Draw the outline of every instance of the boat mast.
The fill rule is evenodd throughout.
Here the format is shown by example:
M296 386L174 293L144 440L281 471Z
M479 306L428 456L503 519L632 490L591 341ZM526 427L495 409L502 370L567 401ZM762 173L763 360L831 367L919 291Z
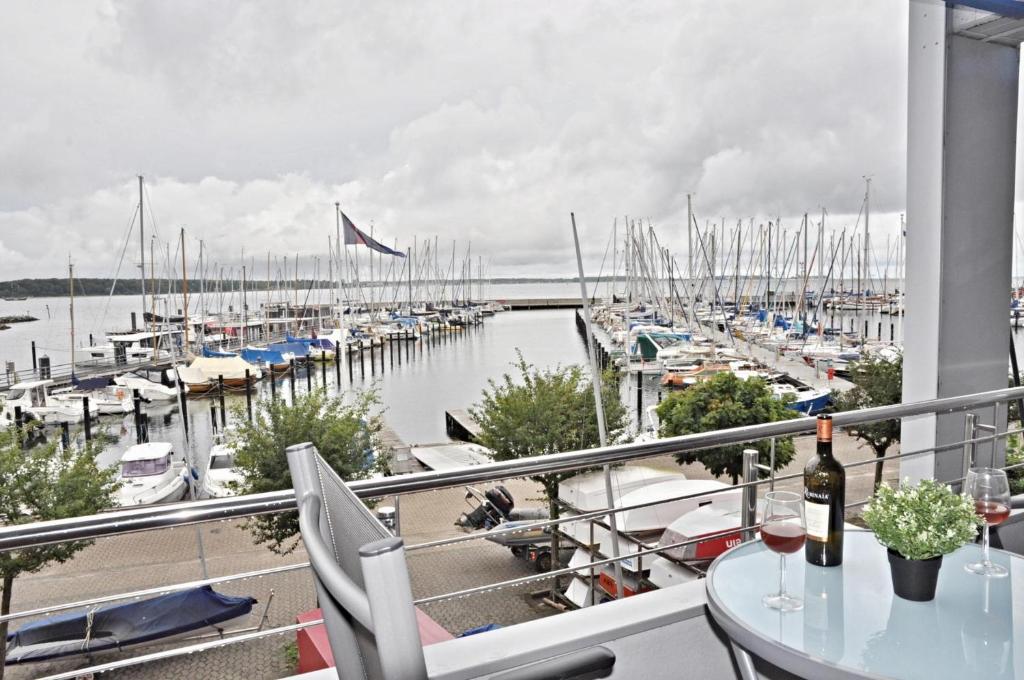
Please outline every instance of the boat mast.
M145 314L147 310L146 291L145 250L144 223L143 182L143 175L138 175L139 195L139 224L140 246L140 273L142 304L143 318L143 325L145 325Z
M342 304L342 276L343 278L342 241L340 227L340 202L335 202L336 214L336 232L337 282L336 282L338 306L338 325L340 329L343 325L344 313L344 307Z
M186 263L185 240L185 231L183 226L180 231L182 262L182 276L183 312L184 348L183 354L187 357L189 350L189 328L190 324L188 304L188 281Z
M68 267L69 273L69 294L70 298L69 311L70 316L71 366L71 375L74 377L76 360L75 355L75 327L74 304L73 266L69 253L69 263Z

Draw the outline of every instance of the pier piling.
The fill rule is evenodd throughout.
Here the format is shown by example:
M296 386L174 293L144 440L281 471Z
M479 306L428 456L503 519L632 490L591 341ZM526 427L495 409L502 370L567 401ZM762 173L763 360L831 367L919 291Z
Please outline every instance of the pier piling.
M63 449L67 450L70 446L70 429L68 421L61 421L61 444Z
M322 387L326 390L327 386L327 367L326 369L327 364L326 360L320 362L321 368Z
M394 366L394 333L389 333L387 337L388 340L390 365L392 369Z
M250 369L245 369L245 390L247 414L248 421L252 423L252 385L250 381Z
M383 348L383 344L382 344L380 348L380 368L383 375L385 368L385 360ZM381 340L382 343L384 342L383 337Z
M371 337L370 344L370 361L371 375L375 375L376 367L376 363L375 352L373 340Z
M89 407L89 397L85 396L82 401L83 407L83 424L85 439L87 442L92 440L91 425L91 417Z
M290 387L291 401L294 405L295 397L295 390L296 370L296 366L294 356L290 361Z
M272 366L270 369L270 381L271 401L276 401L276 376L274 376Z
M346 343L342 342L337 342L335 350L335 362L334 360L336 379L336 384L340 392L341 380L341 351L347 351Z
M309 394L312 390L312 372L311 359L307 358L305 365L305 372L307 392Z
M221 423L222 429L226 428L225 388L223 375L222 374L218 376L218 384L219 400Z
M353 368L352 364L353 360L352 357L353 353L346 347L347 358L348 372L349 383L353 382Z
M218 429L217 422L217 410L215 405L212 402L210 405L211 426L213 434L217 434Z
M189 424L186 392L185 385L175 371L175 378L178 391L179 402L184 432L187 440L189 436Z
M34 372L37 370L37 357L36 344L34 340L31 343L32 368Z
M365 371L364 350L363 341L361 338L359 341L359 353L360 373L361 379L365 379ZM371 352L372 350L372 343L371 345Z

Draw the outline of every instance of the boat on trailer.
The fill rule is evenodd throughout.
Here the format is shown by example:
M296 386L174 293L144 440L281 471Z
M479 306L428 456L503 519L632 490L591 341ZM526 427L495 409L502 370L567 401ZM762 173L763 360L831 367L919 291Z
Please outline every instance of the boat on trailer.
M230 630L248 618L257 600L249 596L235 597L216 592L209 585L144 600L58 615L27 624L6 636L6 665L16 665L120 651L125 647L207 634L222 637L237 630Z

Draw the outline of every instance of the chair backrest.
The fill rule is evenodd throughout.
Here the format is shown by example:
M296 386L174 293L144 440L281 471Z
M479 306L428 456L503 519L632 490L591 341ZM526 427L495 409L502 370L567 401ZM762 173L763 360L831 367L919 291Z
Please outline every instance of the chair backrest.
M401 539L393 537L318 454L311 443L288 447L287 456L299 509L300 531L310 559L316 588L339 678L343 680L383 680L387 678L425 679L426 671Z

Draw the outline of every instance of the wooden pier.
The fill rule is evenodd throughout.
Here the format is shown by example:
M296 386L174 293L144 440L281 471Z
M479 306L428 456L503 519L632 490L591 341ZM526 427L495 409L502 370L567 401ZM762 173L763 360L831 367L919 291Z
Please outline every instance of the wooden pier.
M445 410L445 416L446 432L448 436L456 440L472 443L479 443L479 438L482 433L480 426L471 415L468 411L461 409Z

